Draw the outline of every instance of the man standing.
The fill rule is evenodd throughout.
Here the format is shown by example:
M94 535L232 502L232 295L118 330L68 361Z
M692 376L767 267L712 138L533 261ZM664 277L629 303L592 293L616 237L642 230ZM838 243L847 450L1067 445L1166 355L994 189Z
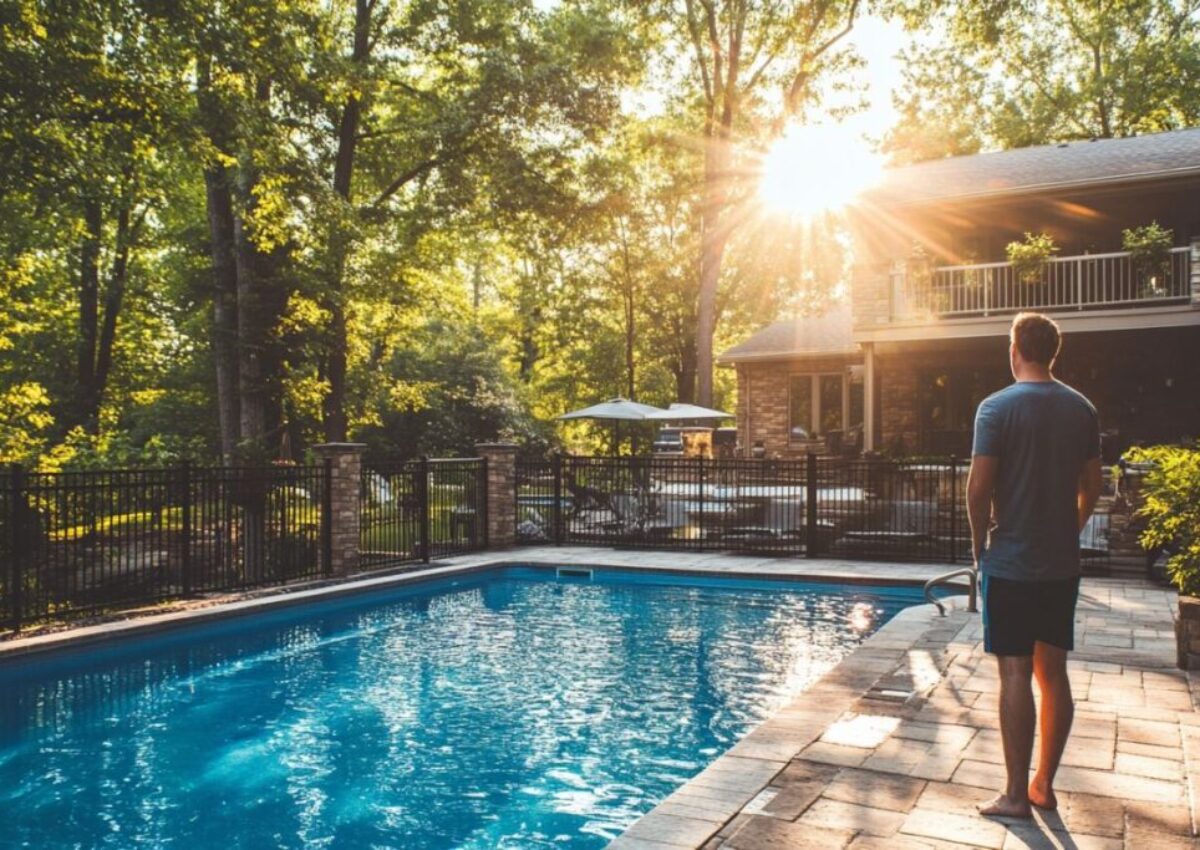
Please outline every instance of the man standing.
M975 563L981 572L985 650L997 657L1000 677L1000 725L1008 782L1003 793L979 809L984 815L1030 817L1032 804L1050 810L1057 806L1052 784L1071 728L1074 708L1066 666L1067 652L1073 649L1075 607L1080 581L1079 534L1092 513L1101 487L1097 410L1083 395L1055 379L1050 372L1062 342L1057 324L1041 314L1023 313L1015 317L1010 332L1009 356L1014 383L981 402L976 415L973 454L968 481L968 506ZM1029 779L1036 716L1031 680L1035 676L1042 697L1040 750L1033 780Z

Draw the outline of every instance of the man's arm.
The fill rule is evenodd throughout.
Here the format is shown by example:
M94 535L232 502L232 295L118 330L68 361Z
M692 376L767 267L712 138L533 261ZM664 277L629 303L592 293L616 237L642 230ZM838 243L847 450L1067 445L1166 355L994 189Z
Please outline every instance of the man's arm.
M1099 457L1086 460L1080 475L1077 488L1078 526L1081 533L1092 514L1102 488L1102 471Z
M972 538L972 551L973 559L977 567L985 542L991 518L991 509L999 458L988 455L973 455L967 482L967 506Z

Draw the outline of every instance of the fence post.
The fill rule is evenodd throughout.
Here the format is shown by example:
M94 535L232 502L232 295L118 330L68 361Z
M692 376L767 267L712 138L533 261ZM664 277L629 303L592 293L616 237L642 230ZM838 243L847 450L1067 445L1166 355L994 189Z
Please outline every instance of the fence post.
M20 629L23 617L23 576L28 544L24 520L25 514L24 490L25 478L25 470L18 464L12 464L10 473L9 512L7 519L10 547L10 569L8 580L11 625L14 632Z
M332 575L334 571L334 533L333 529L335 521L333 506L333 457L325 456L323 463L323 478L321 524L322 565L325 575Z
M190 596L193 590L191 557L192 517L191 482L191 465L189 460L185 459L179 465L179 485L181 489L181 526L180 531L181 541L180 574L182 593L185 597Z
M805 503L806 513L805 552L806 558L817 558L819 546L818 537L817 508L817 480L818 470L817 455L810 450L806 456L806 494Z
M561 506L562 500L563 462L562 455L558 452L554 452L552 459L553 486L552 493L553 502L552 511L552 538L555 546L561 546L563 542L563 531Z
M423 455L418 459L416 489L418 512L418 536L421 558L424 563L429 563L431 559L430 524L429 460L427 456Z
M488 517L488 542L491 547L510 547L516 540L517 511L516 506L516 490L517 486L516 467L517 445L508 443L478 443L475 448L478 455L487 459Z
M322 544L325 572L330 575L345 575L358 568L361 527L362 453L366 445L357 443L328 443L314 446L313 450L325 463L325 480L322 503Z
M697 473L699 497L699 525L698 548L704 549L706 538L707 525L705 511L705 498L706 472L704 462L704 455L700 454L697 458Z
M480 471L477 475L476 485L481 495L480 502L480 514L475 520L474 536L481 536L481 540L471 542L478 544L473 548L487 549L489 544L489 526L488 519L490 511L490 504L488 483L490 466L488 457L483 456L480 461Z
M958 494L957 457L952 454L949 459L951 500L950 523L950 563L954 565L957 561L958 513Z

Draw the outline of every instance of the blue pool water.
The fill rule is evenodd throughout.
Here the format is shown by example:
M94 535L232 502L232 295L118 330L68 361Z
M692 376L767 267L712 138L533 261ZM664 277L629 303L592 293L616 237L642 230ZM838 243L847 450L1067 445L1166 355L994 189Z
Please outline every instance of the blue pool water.
M141 638L110 647L0 668L0 845L5 847L338 848L599 848L837 661L902 607L921 601L917 589L657 576L610 571L587 581L556 578L553 569L509 569Z

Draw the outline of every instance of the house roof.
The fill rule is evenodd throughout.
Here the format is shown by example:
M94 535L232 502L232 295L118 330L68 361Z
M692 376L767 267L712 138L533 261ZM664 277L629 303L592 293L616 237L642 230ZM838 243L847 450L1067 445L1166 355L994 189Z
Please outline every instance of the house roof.
M717 360L722 363L734 363L758 360L776 360L808 355L841 355L857 353L858 347L852 336L853 323L849 302L840 300L819 316L807 316L779 321L756 333L748 339L722 353Z
M865 197L883 205L903 205L1095 186L1194 174L1200 176L1200 127L1133 137L1082 141L947 158L886 170L880 184Z

